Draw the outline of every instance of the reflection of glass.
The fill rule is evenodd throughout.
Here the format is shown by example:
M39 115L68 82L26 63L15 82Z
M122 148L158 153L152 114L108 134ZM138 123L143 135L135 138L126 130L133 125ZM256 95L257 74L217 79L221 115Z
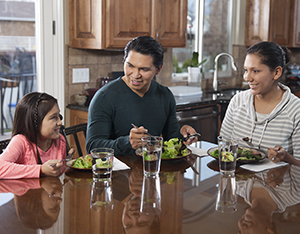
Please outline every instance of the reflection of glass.
M110 179L106 180L100 180L102 179L95 180L94 178L91 191L90 208L94 210L99 211L103 208L113 209L113 201L112 188L112 184Z
M227 213L234 212L237 210L236 207L237 200L236 191L236 182L235 175L230 174L224 175L225 174L220 174L220 180L219 184L218 193L216 204L216 210L220 212Z
M160 177L158 176L150 177L144 176L143 180L142 195L140 211L141 213L152 214L157 214L161 212L161 198L160 181Z
M162 137L155 137L147 136L142 138L142 146L143 160L143 164L144 174L148 176L154 176L158 174L160 170L161 158L162 149L163 139Z

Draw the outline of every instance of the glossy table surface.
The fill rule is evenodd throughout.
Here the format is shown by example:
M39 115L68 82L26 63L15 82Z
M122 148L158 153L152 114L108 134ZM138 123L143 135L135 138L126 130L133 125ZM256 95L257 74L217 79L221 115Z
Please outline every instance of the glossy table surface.
M195 174L184 159L168 161L162 161L161 172L156 179L143 177L141 157L134 155L117 157L132 169L119 171L113 171L111 183L105 187L106 191L111 191L112 204L105 203L95 208L91 206L91 200L94 183L91 171L78 171L69 169L59 178L46 177L40 179L0 180L0 233L60 233L70 234L97 233L109 234L122 233L143 233L186 234L201 233L206 234L259 233L300 233L300 168L291 165L266 171L255 173L238 168L235 175L237 199L236 211L232 213L222 213L215 210L220 178L217 161L209 156L201 157L192 156L188 158L200 173ZM141 205L156 204L155 208L146 213L139 210ZM204 142L198 142L197 147L207 149L215 145ZM150 184L149 188L143 190L147 180Z

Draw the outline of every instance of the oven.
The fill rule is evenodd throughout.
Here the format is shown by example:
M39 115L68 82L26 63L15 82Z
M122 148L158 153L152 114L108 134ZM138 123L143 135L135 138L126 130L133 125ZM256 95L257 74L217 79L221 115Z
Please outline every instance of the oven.
M205 105L194 106L190 107L178 108L176 113L180 126L184 125L188 125L192 126L195 130L201 134L201 138L199 140L203 141L207 141L213 143L217 143L217 137L219 133L221 120L220 118L221 114L221 106L218 104L209 104Z

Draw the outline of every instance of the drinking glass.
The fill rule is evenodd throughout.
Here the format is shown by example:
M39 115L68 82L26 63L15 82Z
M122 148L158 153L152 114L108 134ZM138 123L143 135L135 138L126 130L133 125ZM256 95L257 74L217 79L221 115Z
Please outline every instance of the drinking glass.
M142 149L143 163L143 167L144 175L147 176L154 176L158 174L160 170L161 160L162 149L163 139L162 137L144 136L146 137L142 137Z
M96 179L110 179L111 177L113 165L114 154L114 150L110 148L96 148L91 150L92 160L92 164L93 178Z
M223 213L231 213L236 211L237 198L236 193L236 182L235 175L233 174L220 174L220 179L219 183L218 194L216 204L216 210Z
M218 141L219 161L219 167L220 173L225 174L234 174L235 172L236 166L236 162L238 146L238 140L235 138L227 139L221 136L218 136Z

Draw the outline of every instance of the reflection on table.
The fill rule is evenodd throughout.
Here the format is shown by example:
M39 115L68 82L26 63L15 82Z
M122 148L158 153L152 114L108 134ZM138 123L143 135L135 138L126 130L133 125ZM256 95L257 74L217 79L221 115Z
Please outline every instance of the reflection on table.
M45 233L101 233L105 234L124 233L170 233L174 234L215 233L264 233L268 230L275 233L298 233L300 226L300 167L290 166L283 167L257 173L239 169L235 175L237 196L236 212L228 214L215 211L220 177L214 166L216 160L208 156L200 158L195 156L191 159L200 175L196 175L189 167L188 163L181 159L162 163L160 176L146 181L142 172L142 158L133 154L118 158L129 166L131 170L113 171L111 183L102 185L98 184L97 191L100 195L96 198L97 210L92 207L95 185L90 171L84 172L69 169L59 178L48 178L20 180L0 180L0 195L13 194L13 199L2 205L0 211L0 223L3 230L9 230L5 233L36 233L36 230L45 229ZM105 202L106 197L100 196L106 191L112 191L112 202ZM198 147L210 147L211 145L201 141ZM28 217L25 222L23 217Z

